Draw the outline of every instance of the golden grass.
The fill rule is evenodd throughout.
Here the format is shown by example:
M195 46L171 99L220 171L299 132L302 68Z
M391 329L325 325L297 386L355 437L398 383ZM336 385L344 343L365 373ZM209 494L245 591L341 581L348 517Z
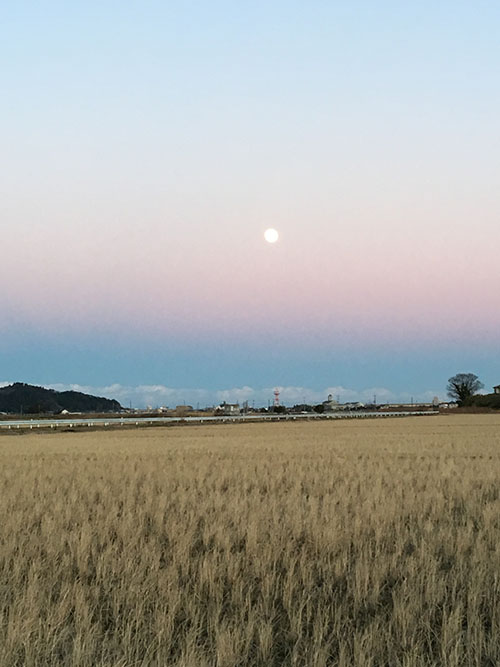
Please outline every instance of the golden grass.
M415 667L425 665L495 667L500 664L500 416L467 415L381 421L260 424L1 437L0 446L0 665L148 666L208 667L267 666Z

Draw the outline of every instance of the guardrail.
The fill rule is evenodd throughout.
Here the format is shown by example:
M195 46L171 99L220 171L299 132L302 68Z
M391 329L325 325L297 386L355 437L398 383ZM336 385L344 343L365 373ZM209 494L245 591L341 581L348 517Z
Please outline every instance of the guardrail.
M436 411L375 412L361 411L339 412L322 414L314 413L284 414L259 414L224 416L144 417L136 418L132 417L90 418L82 418L26 420L0 420L0 429L26 429L30 430L43 428L53 430L59 428L124 426L149 426L165 424L189 424L265 421L325 420L340 419L392 418L397 417L435 415L440 414Z

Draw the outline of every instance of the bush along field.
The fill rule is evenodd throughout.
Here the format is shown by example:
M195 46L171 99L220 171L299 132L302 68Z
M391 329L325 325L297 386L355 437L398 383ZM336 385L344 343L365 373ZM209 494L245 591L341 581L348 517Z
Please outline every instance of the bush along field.
M500 664L500 415L459 415L377 421L233 425L112 432L8 436L0 437L0 662L1 666L208 666L385 667L458 666L495 667Z

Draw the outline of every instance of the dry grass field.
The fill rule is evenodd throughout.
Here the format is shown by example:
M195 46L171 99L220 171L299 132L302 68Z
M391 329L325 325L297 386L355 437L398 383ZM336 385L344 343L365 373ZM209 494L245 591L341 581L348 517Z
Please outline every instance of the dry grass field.
M500 415L454 416L353 422L290 423L160 428L119 432L34 434L0 437L0 666L142 666L213 667L263 666L419 667L425 665L497 667L500 661Z

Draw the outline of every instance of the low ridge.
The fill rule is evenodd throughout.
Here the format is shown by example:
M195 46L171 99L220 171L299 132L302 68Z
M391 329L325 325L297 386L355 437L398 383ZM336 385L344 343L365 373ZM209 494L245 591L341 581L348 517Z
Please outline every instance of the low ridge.
M113 399L98 397L75 391L68 391L60 392L50 389L18 382L0 389L0 412L12 414L32 414L49 413L56 414L66 410L70 412L92 413L97 412L119 412L122 408L119 402Z

